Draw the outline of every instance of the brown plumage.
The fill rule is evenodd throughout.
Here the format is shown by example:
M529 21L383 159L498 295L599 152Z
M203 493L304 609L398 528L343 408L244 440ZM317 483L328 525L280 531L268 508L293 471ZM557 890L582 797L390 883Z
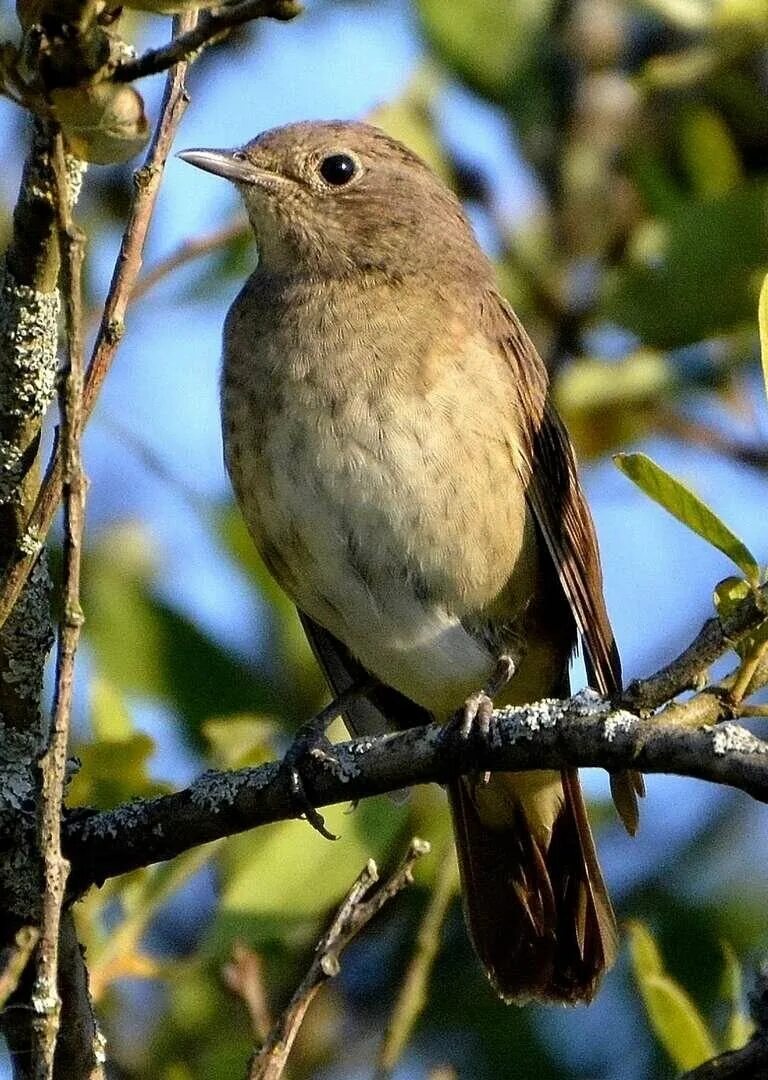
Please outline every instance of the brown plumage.
M606 694L621 686L618 656L603 600L597 544L566 433L550 402L546 370L517 318L496 290L491 266L479 248L456 199L416 156L380 131L358 123L299 124L268 132L237 152L189 151L186 160L238 183L259 243L259 265L229 312L225 329L222 404L226 463L249 528L270 570L296 603L313 649L336 694L370 672L378 687L345 711L351 728L366 733L419 723L431 715L446 722L465 697L486 684L500 655L513 655L517 671L499 701L520 703L568 691L568 662L580 633L592 683ZM508 1000L589 1001L616 952L616 925L599 867L575 770L465 777L449 788L469 930L481 962L500 995ZM631 832L636 828L638 780L625 773L612 779L617 807Z

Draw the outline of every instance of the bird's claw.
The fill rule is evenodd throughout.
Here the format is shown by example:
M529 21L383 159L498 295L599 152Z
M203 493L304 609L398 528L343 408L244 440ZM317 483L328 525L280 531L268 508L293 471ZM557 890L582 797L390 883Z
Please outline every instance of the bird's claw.
M465 741L476 735L484 739L489 735L494 706L491 698L484 689L470 695L458 713L455 720L458 735Z
M336 759L331 751L331 745L323 733L310 723L300 730L283 758L281 769L288 773L290 795L300 815L323 837L330 840L335 840L339 838L327 829L323 815L310 803L301 774L301 765L308 757L331 764L337 764Z

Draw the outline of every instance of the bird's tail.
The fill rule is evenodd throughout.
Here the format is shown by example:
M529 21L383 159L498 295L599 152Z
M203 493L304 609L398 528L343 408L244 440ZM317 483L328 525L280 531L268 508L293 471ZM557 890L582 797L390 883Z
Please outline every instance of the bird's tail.
M469 776L453 782L449 787L467 923L476 952L497 992L507 1001L589 1002L596 992L602 973L613 964L618 946L614 914L600 870L576 769L561 772L493 773L487 783Z

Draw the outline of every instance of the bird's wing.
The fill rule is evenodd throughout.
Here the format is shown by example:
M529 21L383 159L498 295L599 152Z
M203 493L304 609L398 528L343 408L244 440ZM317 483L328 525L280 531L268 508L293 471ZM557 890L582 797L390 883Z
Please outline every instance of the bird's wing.
M521 444L516 454L526 487L526 495L578 627L583 645L589 682L602 694L609 697L621 691L621 667L618 651L604 601L600 560L594 525L578 477L572 444L567 432L550 399L548 375L540 356L510 306L495 292L486 298L482 314L486 329L495 337L510 367L519 402ZM629 833L635 833L638 821L637 795L645 793L641 774L628 771L611 775L612 794L620 815Z

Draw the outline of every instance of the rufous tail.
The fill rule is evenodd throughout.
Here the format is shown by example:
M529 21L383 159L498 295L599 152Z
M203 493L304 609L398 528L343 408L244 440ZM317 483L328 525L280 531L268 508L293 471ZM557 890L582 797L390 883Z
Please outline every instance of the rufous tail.
M599 866L576 769L568 769L558 773L493 774L485 785L481 778L465 777L449 785L466 918L474 947L495 989L505 1001L590 1002L604 973L613 963L618 946L615 918Z

